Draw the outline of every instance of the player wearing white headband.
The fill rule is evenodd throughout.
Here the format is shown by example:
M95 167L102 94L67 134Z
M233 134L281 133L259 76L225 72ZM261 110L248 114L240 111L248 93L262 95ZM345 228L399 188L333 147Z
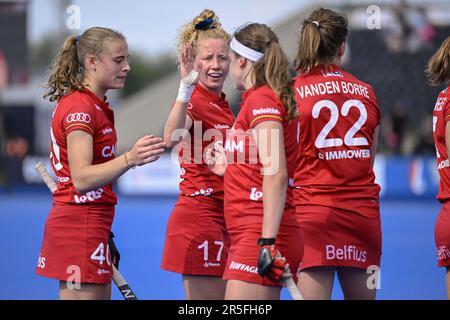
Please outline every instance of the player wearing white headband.
M288 68L288 61L279 44L277 36L270 28L262 24L252 23L237 30L231 43L231 59L230 74L236 88L243 91L241 108L233 128L227 138L224 149L217 150L211 158L210 165L214 172L225 175L225 216L231 241L230 253L224 277L227 281L226 299L279 299L284 267L288 263L294 277L302 255L303 245L301 234L295 216L292 191L288 186L288 180L292 177L297 161L297 149L296 136L298 121L291 79ZM224 165L224 158L237 160Z

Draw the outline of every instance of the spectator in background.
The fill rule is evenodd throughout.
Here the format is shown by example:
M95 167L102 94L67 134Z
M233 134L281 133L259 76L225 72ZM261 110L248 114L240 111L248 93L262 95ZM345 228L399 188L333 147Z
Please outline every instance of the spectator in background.
M436 30L429 20L427 16L426 8L421 6L411 6L404 0L400 0L393 8L394 24L386 29L385 39L388 49L395 52L406 52L413 53L418 51L425 47L431 46L436 35Z
M415 142L413 152L416 155L435 155L436 151L433 139L433 120L431 116L426 116L421 122L416 133L414 141Z
M394 154L398 155L402 153L402 149L406 132L408 128L408 117L406 112L406 108L403 102L397 101L393 108L389 114L383 118L384 128L384 138L387 146Z
M8 68L7 64L6 59L2 51L0 49L0 90L1 90L6 87L6 86L8 83Z

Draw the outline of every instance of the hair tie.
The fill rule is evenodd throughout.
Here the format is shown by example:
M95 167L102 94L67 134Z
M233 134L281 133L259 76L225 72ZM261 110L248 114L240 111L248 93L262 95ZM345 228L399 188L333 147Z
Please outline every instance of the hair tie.
M212 26L212 25L214 21L212 18L208 18L196 24L195 27L196 30L204 30L213 29L216 27Z
M313 21L311 22L317 26L318 29L320 26L320 25L318 21Z
M76 44L78 44L81 38L81 35L77 35L76 38Z

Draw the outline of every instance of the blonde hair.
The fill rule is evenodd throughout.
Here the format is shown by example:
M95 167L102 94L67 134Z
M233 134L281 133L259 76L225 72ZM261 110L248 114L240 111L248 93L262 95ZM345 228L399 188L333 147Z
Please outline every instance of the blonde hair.
M214 11L208 9L204 9L200 14L189 23L184 26L181 30L178 37L177 44L177 50L180 55L183 47L187 44L191 44L194 50L194 54L198 53L197 52L198 44L202 39L220 39L229 44L230 39L230 35L223 29L219 20Z
M450 79L450 37L446 37L448 38L443 42L441 46L435 54L431 57L429 61L426 69L426 73L429 79L429 83L432 85L440 85Z
M301 73L305 72L322 62L335 56L340 45L345 41L348 34L348 24L346 16L335 12L329 9L321 8L314 11L303 23L299 43L297 55L295 61L296 70Z
M125 41L126 39L121 33L107 28L94 27L87 30L80 36L73 35L68 37L53 60L50 73L49 78L45 86L48 90L44 98L53 101L60 99L63 96L75 90L83 91L85 87L84 81L85 77L84 60L86 56L90 54L98 56L107 48L107 43L113 39L120 39Z
M247 47L264 54L262 58L253 63L252 67L248 75L256 88L265 85L271 88L280 99L285 107L287 114L287 119L290 120L296 117L297 111L293 87L293 80L289 72L289 62L279 43L278 37L266 24L253 23L243 26L234 33L234 37L242 44Z

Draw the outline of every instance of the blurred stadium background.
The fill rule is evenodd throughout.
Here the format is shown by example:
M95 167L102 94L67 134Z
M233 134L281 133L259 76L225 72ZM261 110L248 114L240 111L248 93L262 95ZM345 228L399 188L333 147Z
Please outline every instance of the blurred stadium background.
M269 22L273 26L291 60L295 54L300 23L313 9L322 5L346 13L349 19L351 31L343 67L374 87L382 112L382 124L377 158L375 166L378 181L382 187L381 211L383 228L383 252L381 270L381 287L378 294L379 299L445 299L444 270L437 268L434 241L434 223L440 207L435 198L438 180L434 157L431 114L438 92L443 89L427 86L424 71L427 61L450 32L450 0L410 1L301 1L276 21L268 19L272 11L259 11L252 21ZM68 19L73 18L73 12L67 8L86 10L78 1L48 0L53 9L54 30L32 40L30 35L40 22L31 8L41 1L0 1L0 283L0 299L57 299L57 282L34 275L47 214L51 206L51 196L33 170L36 161L43 161L49 170L49 125L54 105L43 100L41 84L45 81L47 69L58 47L67 35L82 32L87 26L72 30L67 27ZM159 268L162 252L166 222L176 198L179 170L169 151L165 156L153 165L130 171L115 184L120 198L113 228L122 257L120 269L141 299L184 299L179 275L163 271ZM137 138L149 132L160 135L178 86L175 52L171 50L148 55L130 45L132 69L124 91L108 93L116 115L119 153L131 147ZM221 15L221 9L227 8L230 15L240 7L239 2L228 1L219 8L206 2L186 14L186 21L170 21L174 31L206 7L216 10L226 28L226 15ZM225 90L234 110L238 111L239 96L227 81ZM130 1L128 20L139 8L139 1ZM335 290L332 298L341 299L340 290ZM378 12L380 25L371 24ZM113 298L120 299L120 294L114 289ZM274 5L282 5L283 1L272 0ZM283 291L283 298L288 299L287 293ZM239 21L233 28L247 21Z

